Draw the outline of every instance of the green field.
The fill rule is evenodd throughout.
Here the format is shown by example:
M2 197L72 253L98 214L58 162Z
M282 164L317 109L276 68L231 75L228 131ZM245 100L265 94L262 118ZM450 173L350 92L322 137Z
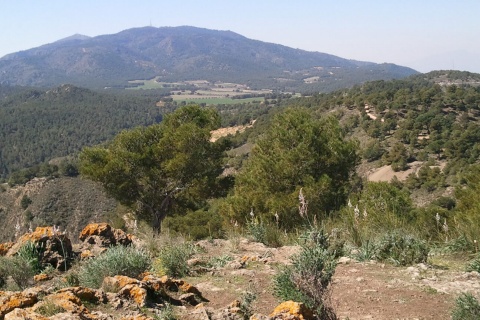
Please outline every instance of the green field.
M138 80L130 81L128 82L134 84L138 84L139 85L135 87L131 87L125 88L129 90L152 89L157 89L164 88L166 84L169 88L170 87L174 85L178 85L180 86L183 84L179 83L175 83L157 82L156 79L152 79L148 80Z
M208 105L225 104L233 104L242 103L255 102L259 102L264 101L262 97L249 98L243 99L233 99L225 97L213 98L204 98L186 99L182 99L180 95L179 97L174 97L174 100L178 102L183 101L185 101L188 105L188 103L192 103L199 104L204 103Z

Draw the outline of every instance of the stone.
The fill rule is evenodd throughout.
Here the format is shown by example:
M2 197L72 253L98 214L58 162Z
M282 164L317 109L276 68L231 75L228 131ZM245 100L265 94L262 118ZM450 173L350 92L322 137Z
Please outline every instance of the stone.
M107 297L105 293L101 290L99 290L83 287L70 287L62 289L61 289L56 292L59 293L69 292L79 298L83 301L89 301L95 303L106 303L107 301Z
M183 305L189 305L194 306L198 305L198 303L195 297L195 294L191 293L185 293L187 294L182 294L179 298Z
M29 310L17 308L11 312L5 315L5 320L26 320L24 319L33 320L48 320L48 318L41 315L30 310Z
M113 245L122 245L127 246L131 244L134 240L134 236L126 233L122 230L113 228L107 223L91 223L86 226L81 232L78 238L83 242L87 244L94 245L107 248Z
M134 284L129 284L121 288L117 295L117 296L121 297L125 297L134 301L139 307L143 307L146 305L147 297L147 292L146 288L140 285Z
M5 256L10 249L15 243L11 242L6 242L8 243L4 243L0 244L0 256Z
M50 277L46 274L42 274L44 273L36 275L34 277L34 281L36 282L40 282L47 281L51 279L51 277Z
M86 226L80 233L79 238L81 241L92 245L96 245L104 247L108 247L116 244L115 238L114 234L110 225L106 223L91 223Z
M348 257L341 257L338 259L338 263L341 264L348 264L350 263L352 259Z
M136 315L134 316L129 316L123 317L119 320L154 320L154 319L145 315Z
M56 268L65 271L69 266L69 260L73 255L71 241L65 234L59 232L52 227L37 227L34 232L25 234L10 248L6 255L7 256L12 256L16 254L20 248L28 242L34 243L42 252L40 261L41 260L42 265L49 264Z
M80 255L80 259L83 260L87 260L85 259L91 258L95 256L91 251L91 250L86 249L88 250L83 250Z
M136 279L125 276L117 275L113 277L105 277L103 282L102 287L106 286L109 287L116 287L120 289L126 286L127 285L133 284L138 285L142 282Z
M287 319L298 320L305 320L314 319L313 312L302 303L296 302L290 300L282 303L276 307L270 315L270 317L277 319Z
M24 308L32 306L38 301L37 293L27 292L1 292L0 297L0 320L7 314L17 308Z

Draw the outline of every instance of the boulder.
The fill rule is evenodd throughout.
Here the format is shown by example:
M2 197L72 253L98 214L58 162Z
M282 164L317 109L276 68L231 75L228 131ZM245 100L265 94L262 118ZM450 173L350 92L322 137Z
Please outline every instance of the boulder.
M0 244L0 256L5 256L9 250L15 243L11 242L6 242L8 243L4 243Z
M109 224L105 223L91 223L86 226L81 232L78 238L83 242L87 244L94 245L102 247L109 247L113 245L122 245L126 246L132 244L133 236L124 232L124 231L120 229L116 229L112 228Z
M37 294L33 292L0 292L0 320L7 314L17 308L24 308L29 307L34 305L38 300Z
M49 264L57 269L64 270L68 269L70 259L73 255L71 241L64 233L59 232L53 227L37 227L34 232L25 234L8 250L6 256L14 256L20 249L23 246L29 242L32 242L41 253L40 256L40 262L44 265Z
M271 318L276 319L306 320L314 319L313 312L302 303L296 302L290 300L282 303L278 305L270 315Z
M43 316L30 310L29 310L17 308L11 312L5 315L5 320L26 320L24 319L33 320L48 320L49 318Z

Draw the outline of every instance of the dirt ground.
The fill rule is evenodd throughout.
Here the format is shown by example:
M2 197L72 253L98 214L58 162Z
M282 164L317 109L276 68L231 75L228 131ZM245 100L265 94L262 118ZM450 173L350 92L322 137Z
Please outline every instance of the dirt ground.
M455 267L421 264L409 267L399 267L377 262L359 262L343 257L337 267L331 290L331 302L339 319L450 319L450 313L456 297L462 292L480 293L480 275L474 272L466 273ZM208 257L229 256L234 259L223 267L207 273L186 279L195 285L209 301L206 306L215 309L223 308L236 299L240 299L246 291L254 292L257 298L253 304L253 311L268 315L280 302L272 293L272 278L281 265L288 264L290 255L298 251L298 247L268 248L261 244L242 239L230 241L225 240L203 241L198 244L204 249L199 258L208 260ZM186 311L183 318L188 320L188 311Z

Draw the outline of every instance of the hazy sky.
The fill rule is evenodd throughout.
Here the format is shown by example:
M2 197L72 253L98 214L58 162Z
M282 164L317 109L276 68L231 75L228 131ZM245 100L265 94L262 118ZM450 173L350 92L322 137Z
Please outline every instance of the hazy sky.
M235 1L225 0L94 0L69 1L65 0L0 0L0 57L10 53L35 47L78 33L90 36L116 33L126 29L151 25L156 27L188 25L220 30L231 30L252 39L281 44L310 51L317 51L336 55L344 58L382 63L389 62L411 67L422 72L441 69L456 69L480 73L480 0L396 0L239 0Z

